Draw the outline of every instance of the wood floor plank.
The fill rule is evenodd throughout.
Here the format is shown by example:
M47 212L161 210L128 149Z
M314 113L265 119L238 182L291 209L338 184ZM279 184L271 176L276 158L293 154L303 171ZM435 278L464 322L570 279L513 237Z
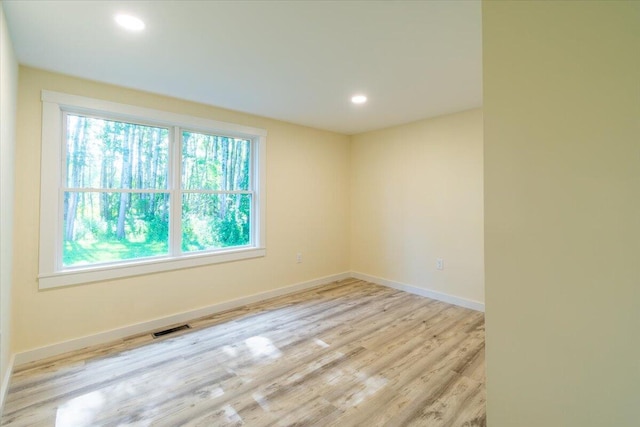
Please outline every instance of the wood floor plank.
M484 315L477 312L354 279L348 279L294 294L279 297L194 320L191 330L157 340L143 334L19 367L13 375L2 418L2 426L30 426L222 426L231 425L258 426L331 425L340 426L371 425L482 426L486 424L484 381Z
M218 340L231 339L235 342L266 331L288 333L294 328L293 323L289 322L289 317L283 318L283 313L273 314L277 311L281 312L283 308L279 308L262 316L258 325L254 324L254 320L244 317L222 325L210 334L202 336L202 340L214 342ZM75 372L69 369L63 371L50 371L48 375L30 376L32 382L20 381L19 375L14 385L10 399L19 399L21 395L20 390L28 390L27 394L32 396L43 386L45 394L50 391L46 389L54 384L49 380L65 375L67 381L74 382L73 373L78 372L83 372L87 370L83 363L76 365ZM324 301L322 305L312 307L310 303L305 306L304 315L297 316L298 321L295 327L299 328L320 320L325 322L330 314L334 314L334 310L348 311L352 308L350 301L343 299L338 303L330 301ZM92 375L101 376L101 370L111 370L112 365L128 366L132 371L137 367L128 363L137 361L151 366L153 359L148 358L140 359L137 353L145 352L145 349L136 348L130 351L119 353L109 359L96 360L96 365L91 368ZM170 353L155 351L156 355L166 362L171 354L181 357L185 347L190 347L189 353L192 357L197 354L194 350L193 343L189 341L189 337L183 337L173 340L165 345L170 347ZM377 295L362 294L355 304L365 304L369 302L368 298L374 299ZM211 348L203 348L199 352L207 352ZM54 386L60 387L61 382L57 381ZM322 313L320 318L314 317L317 313ZM166 344L156 344L156 347L161 347ZM280 323L275 321L280 317ZM285 324L286 328L278 325ZM239 335L238 331L242 331Z

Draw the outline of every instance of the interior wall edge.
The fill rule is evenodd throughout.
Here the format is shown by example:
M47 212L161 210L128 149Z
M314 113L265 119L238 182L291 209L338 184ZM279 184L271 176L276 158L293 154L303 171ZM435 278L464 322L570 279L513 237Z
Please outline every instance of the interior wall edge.
M11 354L11 356L7 366L6 370L2 379L0 391L0 414L4 413L4 406L8 392L10 381L13 373L13 369L15 365L15 354Z
M2 381L0 391L0 410L2 407L12 371L14 350L11 344L13 335L12 312L13 287L15 282L13 265L14 257L13 249L15 240L14 223L14 203L16 195L15 173L16 128L19 67L5 17L2 0L0 3L0 157L0 334L0 377Z

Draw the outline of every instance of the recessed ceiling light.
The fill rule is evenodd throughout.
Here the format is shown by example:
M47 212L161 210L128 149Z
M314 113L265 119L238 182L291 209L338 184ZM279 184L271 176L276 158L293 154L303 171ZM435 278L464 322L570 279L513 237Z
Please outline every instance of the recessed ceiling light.
M354 95L351 99L352 103L357 104L362 104L366 102L367 101L367 97L364 95Z
M126 29L132 31L142 31L145 27L144 22L140 19L131 15L123 14L118 14L114 18L117 24Z

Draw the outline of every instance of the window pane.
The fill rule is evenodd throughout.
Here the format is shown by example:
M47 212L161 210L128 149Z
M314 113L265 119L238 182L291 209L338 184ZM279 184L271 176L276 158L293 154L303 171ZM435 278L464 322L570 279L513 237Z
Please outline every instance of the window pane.
M249 190L250 141L246 140L184 131L182 134L183 138L182 153L182 188L192 190L198 189L227 191L240 190Z
M169 193L115 193L93 192L64 192L63 263L64 267L94 264L164 255L168 255L169 211Z
M67 119L66 145L67 187L71 188L140 189L166 189L168 173L169 131L165 128L153 127L68 114Z
M250 226L251 194L219 194L185 193L183 197L182 240L182 250L188 252L236 246L242 246L250 244Z

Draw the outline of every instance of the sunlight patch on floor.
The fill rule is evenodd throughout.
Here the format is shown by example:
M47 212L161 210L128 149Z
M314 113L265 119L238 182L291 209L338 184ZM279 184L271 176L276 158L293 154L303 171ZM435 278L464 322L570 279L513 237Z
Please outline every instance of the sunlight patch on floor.
M55 427L71 427L88 426L93 425L93 421L100 412L106 401L103 391L95 391L75 398L60 406L57 411Z
M252 396L253 398L259 405L264 411L268 412L270 411L269 404L267 400L262 394L258 393L253 393Z
M329 347L329 344L317 338L315 338L314 341L316 344L323 348L325 348Z
M258 336L254 336L247 339L244 341L255 359L275 359L279 358L283 353L273 344L271 340L265 337Z

